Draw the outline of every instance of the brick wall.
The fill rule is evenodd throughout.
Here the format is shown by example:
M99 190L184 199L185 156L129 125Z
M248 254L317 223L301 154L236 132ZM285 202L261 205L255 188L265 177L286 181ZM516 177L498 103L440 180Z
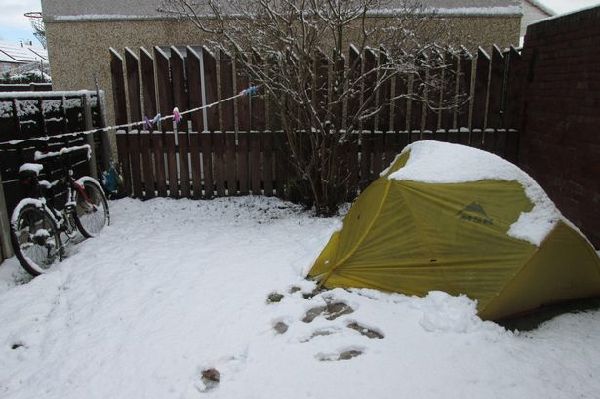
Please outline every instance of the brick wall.
M520 158L520 165L539 182L566 217L576 224L583 231L596 247L600 249L600 6L592 9L531 25L527 31L523 52L526 67L523 72L524 96Z

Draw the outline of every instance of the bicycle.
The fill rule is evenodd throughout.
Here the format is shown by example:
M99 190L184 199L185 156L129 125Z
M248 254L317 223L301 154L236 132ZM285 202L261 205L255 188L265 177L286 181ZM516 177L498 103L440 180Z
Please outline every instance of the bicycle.
M64 258L66 244L75 238L77 230L85 238L91 238L98 234L104 226L110 224L110 217L107 199L99 182L91 177L86 176L77 180L73 179L73 170L69 160L71 155L79 151L87 151L89 160L90 149L89 145L62 148L59 152L42 153L36 150L34 158L37 163L25 163L19 169L19 179L25 191L29 194L18 203L12 214L11 223L11 239L14 251L22 267L29 273L34 276L44 273L54 264ZM56 181L39 180L39 176L44 167L45 162L57 162L62 176ZM66 202L62 210L57 210L57 196ZM66 237L63 244L62 236L63 232Z

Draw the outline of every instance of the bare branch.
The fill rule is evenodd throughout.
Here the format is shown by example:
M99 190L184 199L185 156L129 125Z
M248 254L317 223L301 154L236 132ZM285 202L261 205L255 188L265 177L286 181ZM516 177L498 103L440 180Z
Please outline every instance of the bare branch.
M417 0L407 0L394 8L389 0L205 0L164 0L161 8L163 12L191 22L203 32L211 35L213 46L230 49L237 64L236 69L247 74L252 82L261 86L261 91L281 121L291 155L290 161L299 176L296 184L320 213L331 214L347 196L347 191L357 189L347 185L350 174L348 165L338 159L342 146L357 139L362 133L361 127L399 99L405 99L422 104L432 112L459 107L466 99L458 95L440 95L457 81L456 75L448 74L443 54L454 54L453 50L433 44L435 38L443 38L443 28L433 28L430 22L433 15ZM403 80L406 86L415 81L408 93L380 95L384 88ZM350 62L344 57L351 42L356 44L355 52L361 56ZM318 83L322 74L317 59L323 60L327 68L327 83ZM362 56L367 50L376 64L365 67ZM350 110L349 103L358 104Z

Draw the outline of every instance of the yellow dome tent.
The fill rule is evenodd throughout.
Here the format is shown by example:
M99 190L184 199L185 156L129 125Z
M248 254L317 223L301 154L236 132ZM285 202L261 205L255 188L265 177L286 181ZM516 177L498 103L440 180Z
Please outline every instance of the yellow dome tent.
M345 217L341 231L335 232L309 272L309 276L320 281L326 287L346 287L369 288L422 296L433 290L444 291L453 295L464 294L477 301L479 315L485 319L497 319L534 309L542 305L573 299L600 296L600 259L585 237L563 217L538 184L516 166L490 153L461 145L421 140L410 145L398 156L389 168L358 197Z

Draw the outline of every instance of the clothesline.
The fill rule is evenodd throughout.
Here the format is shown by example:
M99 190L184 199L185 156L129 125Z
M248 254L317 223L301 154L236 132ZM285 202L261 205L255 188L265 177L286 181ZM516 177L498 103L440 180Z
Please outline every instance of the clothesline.
M201 110L210 108L221 103L233 100L240 97L257 95L259 86L250 86L239 93L233 96L223 99L198 107L193 108L180 112L177 106L175 107L172 114L163 116L159 113L151 120L146 117L142 120L125 124L116 125L97 128L75 132L66 133L57 135L35 138L12 140L0 142L0 145L7 144L16 144L27 141L46 141L52 138L56 138L92 134L98 132L107 131L115 129L121 129L139 125L143 125L148 128L159 124L160 122L173 119L177 123L179 123L182 115L189 114Z

